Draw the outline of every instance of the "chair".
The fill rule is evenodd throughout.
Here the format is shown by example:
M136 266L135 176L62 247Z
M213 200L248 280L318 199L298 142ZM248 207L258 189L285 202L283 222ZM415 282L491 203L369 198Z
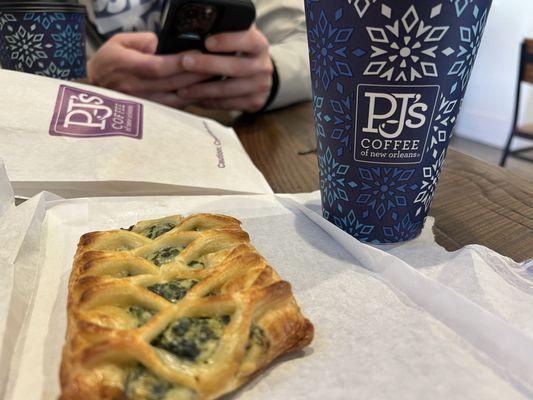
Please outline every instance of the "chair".
M533 150L533 146L511 151L511 146L514 138L520 138L533 141L533 123L521 126L517 126L520 109L521 83L525 82L533 84L533 39L526 39L522 44L518 85L517 89L515 111L513 127L504 152L500 165L504 167L509 156L521 159L526 161L533 162L533 158L527 156L523 153Z

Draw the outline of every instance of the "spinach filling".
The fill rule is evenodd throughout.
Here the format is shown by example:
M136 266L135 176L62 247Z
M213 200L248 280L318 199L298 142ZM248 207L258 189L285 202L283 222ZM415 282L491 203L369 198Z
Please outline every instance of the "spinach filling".
M252 325L250 332L249 339L246 349L248 350L254 346L258 346L262 349L264 349L268 348L269 344L268 340L265 335L263 329L256 325Z
M132 400L163 400L167 392L172 388L172 384L164 380L159 378L146 369L143 365L135 366L128 375L125 386L125 391L127 399Z
M132 306L130 307L129 307L128 311L137 322L137 328L142 326L148 322L156 313L155 311L146 309L138 306Z
M181 252L184 248L171 247L167 247L150 254L145 258L152 262L159 267L165 264L172 262Z
M192 362L202 362L207 363L209 359L217 349L218 343L225 327L231 320L230 315L217 318L195 318L185 317L178 320L169 325L151 344L174 354L179 358Z
M176 225L171 223L164 223L166 224L156 225L152 226L143 231L141 234L145 236L150 239L155 239L170 231L175 228Z
M200 281L192 279L179 279L163 284L156 284L147 288L149 290L158 295L173 303L175 303L185 297L189 290L190 290Z
M191 400L196 399L196 394L193 390L183 387L174 385L163 379L158 377L145 368L142 364L138 364L131 370L126 379L125 384L125 392L127 400L162 400L180 398L178 399Z

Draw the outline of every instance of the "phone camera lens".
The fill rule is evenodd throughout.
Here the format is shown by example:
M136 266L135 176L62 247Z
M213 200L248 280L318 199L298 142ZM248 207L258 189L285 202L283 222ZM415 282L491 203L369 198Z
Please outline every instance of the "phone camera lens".
M178 16L177 20L178 24L177 29L179 35L207 35L212 29L215 23L217 16L217 10L214 6L196 3L190 3L183 6L178 12Z
M195 8L191 7L186 10L186 17L189 21L194 19L198 18L199 14L199 10Z
M204 9L204 13L203 18L207 20L211 20L215 14L216 9L212 6L206 6Z

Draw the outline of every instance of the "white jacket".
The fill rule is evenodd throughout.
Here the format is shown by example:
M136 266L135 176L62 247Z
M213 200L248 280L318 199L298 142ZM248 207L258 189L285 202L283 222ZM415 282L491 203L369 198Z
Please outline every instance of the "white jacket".
M283 107L301 101L309 100L311 96L309 65L305 17L303 0L252 0L256 6L257 12L257 19L256 24L269 40L271 44L270 52L277 69L279 80L279 86L277 94L269 108L273 109ZM80 0L87 6L89 13L89 18L96 26L100 34L108 34L118 30L154 30L159 17L159 11L148 10L151 4L152 9L158 9L157 0L148 1L144 0ZM109 16L96 19L95 13L109 12ZM89 55L94 54L95 47L94 43L89 43ZM144 18L139 18L142 13ZM153 14L147 16L149 12Z

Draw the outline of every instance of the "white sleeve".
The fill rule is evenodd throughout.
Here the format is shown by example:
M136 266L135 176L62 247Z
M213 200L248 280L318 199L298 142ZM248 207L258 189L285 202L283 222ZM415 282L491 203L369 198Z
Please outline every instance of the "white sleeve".
M279 86L278 91L268 109L273 109L283 107L295 103L311 99L311 88L309 66L309 59L307 43L307 36L304 7L304 0L254 0L257 11L257 26L269 40L271 44L270 54L276 66L279 79Z

